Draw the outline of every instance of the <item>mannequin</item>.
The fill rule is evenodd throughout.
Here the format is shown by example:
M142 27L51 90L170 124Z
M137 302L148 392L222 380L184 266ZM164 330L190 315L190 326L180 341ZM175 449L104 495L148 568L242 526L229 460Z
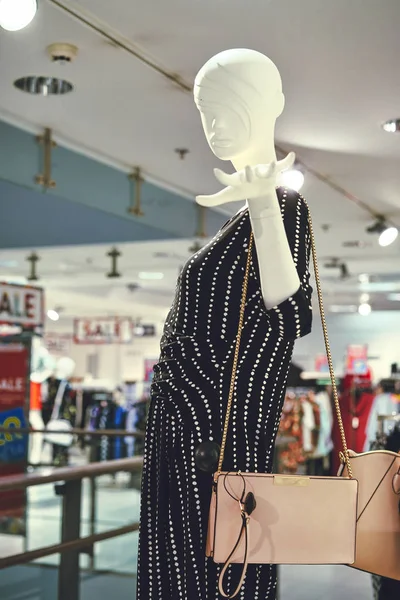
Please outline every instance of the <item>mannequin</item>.
M73 440L73 436L69 433L69 429L73 426L75 421L76 409L71 402L69 381L74 372L76 364L70 357L62 357L57 362L55 370L55 382L57 389L55 396L53 399L50 418L46 425L48 431L45 435L45 441L52 445L52 455L53 463L58 466L64 466L68 464L69 452L68 450Z
M294 341L310 332L312 317L309 277L310 237L307 205L296 192L277 187L277 179L281 171L293 164L294 154L277 163L274 147L275 122L284 109L281 78L275 65L262 54L249 50L229 50L218 55L206 63L195 79L194 96L208 143L217 158L231 161L237 172L230 175L216 169L214 173L224 189L214 195L197 197L197 203L210 207L233 201L248 202L217 233L211 241L186 262L179 277L174 301L165 323L159 363L155 364L145 442L138 558L137 600L156 597L160 600L220 600L217 584L221 566L204 557L213 472L218 458L232 373L244 277L249 256L250 267L232 412L223 468L227 471L271 472L273 462L273 449L280 418ZM276 588L276 569L268 565L249 565L240 600L274 600ZM228 577L231 589L235 589L241 573L241 564L229 566ZM256 243L249 255L252 232Z
M40 338L34 338L32 346L31 374L30 379L30 400L29 423L32 428L38 430L44 430L45 427L42 416L42 388L43 382L53 375L56 364L56 360L49 353L47 349L43 346ZM35 433L30 436L29 457L30 464L35 465L39 464L41 461L43 442L43 433Z

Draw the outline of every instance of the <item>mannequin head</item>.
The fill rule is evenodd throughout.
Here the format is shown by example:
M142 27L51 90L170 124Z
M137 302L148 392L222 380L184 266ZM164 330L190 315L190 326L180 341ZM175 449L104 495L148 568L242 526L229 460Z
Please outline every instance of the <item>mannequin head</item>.
M75 361L68 357L63 357L58 360L56 368L56 378L62 380L67 380L71 378L75 370L76 365Z
M282 112L285 104L279 71L272 61L264 55L256 51L244 49L235 49L225 51L211 58L202 68L196 77L194 87L194 100L200 112L204 131L211 150L220 160L231 160L238 170L249 164L255 164L275 160L274 141L275 122Z

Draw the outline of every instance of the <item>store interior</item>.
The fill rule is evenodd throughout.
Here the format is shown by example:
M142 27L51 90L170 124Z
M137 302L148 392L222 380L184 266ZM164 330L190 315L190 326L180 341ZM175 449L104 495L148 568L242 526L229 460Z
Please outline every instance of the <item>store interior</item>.
M218 1L41 0L30 25L14 32L3 26L0 4L0 342L24 345L28 353L26 424L39 432L27 436L25 473L47 473L55 469L142 456L154 366L158 359L162 332L182 268L239 209L234 202L206 209L196 206L195 196L219 191L212 169L228 167L209 152L192 94L194 76L208 58L228 48L253 48L269 56L279 66L287 103L276 128L276 152L280 160L290 151L297 153L293 170L283 174L281 184L304 194L312 216L330 345L346 434L350 448L359 454L374 449L400 450L400 279L398 230L400 226L400 131L398 66L400 6L397 0L337 0L331 4L320 0ZM275 450L274 469L283 474L333 476L338 472L341 446L317 297L314 292L312 332L295 343ZM321 599L390 600L400 597L400 582L383 595L380 578L343 566L288 566L279 568L279 600ZM22 513L0 509L0 558L59 542L62 503L52 484L29 488ZM138 534L133 533L97 544L95 558L81 554L81 600L108 597L132 598L136 573ZM94 522L89 481L84 482L81 536L140 519L140 477L121 472L97 479L98 502ZM9 567L0 571L1 600L55 600L57 553L27 565ZM0 478L17 472L4 467L0 454ZM0 365L2 385L13 375ZM68 421L63 440L56 424Z

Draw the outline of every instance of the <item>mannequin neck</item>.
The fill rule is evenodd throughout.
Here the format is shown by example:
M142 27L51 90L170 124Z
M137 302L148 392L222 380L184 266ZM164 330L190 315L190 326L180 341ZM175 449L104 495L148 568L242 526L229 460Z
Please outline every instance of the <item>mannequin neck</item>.
M250 148L244 153L236 157L231 161L236 171L239 171L243 169L247 166L255 166L261 164L268 164L277 160L274 141L274 128L268 135L264 135L263 138L262 143L256 144Z

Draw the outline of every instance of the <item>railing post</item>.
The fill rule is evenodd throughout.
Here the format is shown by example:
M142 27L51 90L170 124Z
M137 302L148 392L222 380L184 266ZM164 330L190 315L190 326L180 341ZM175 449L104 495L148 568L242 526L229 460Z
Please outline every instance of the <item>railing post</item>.
M96 493L97 485L97 480L95 477L91 477L89 481L90 481L90 535L94 535L96 532L97 502L97 497ZM92 545L90 556L90 569L93 571L95 567L95 553L94 548Z
M61 534L61 541L65 542L74 540L80 537L81 508L82 498L82 480L72 480L66 482L60 486L58 486L57 493L63 496L63 504ZM69 550L61 553L60 558L58 581L58 600L79 600L80 594L80 550Z

